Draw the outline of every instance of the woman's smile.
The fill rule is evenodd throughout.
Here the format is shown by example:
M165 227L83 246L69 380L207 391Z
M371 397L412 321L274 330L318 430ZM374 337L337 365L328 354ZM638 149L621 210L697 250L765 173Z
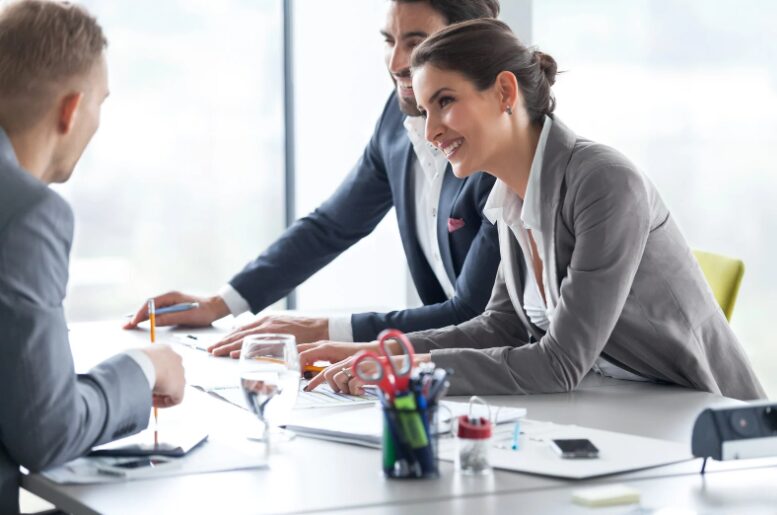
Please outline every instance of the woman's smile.
M438 142L437 146L445 155L449 160L456 154L458 150L464 142L464 138L456 138Z

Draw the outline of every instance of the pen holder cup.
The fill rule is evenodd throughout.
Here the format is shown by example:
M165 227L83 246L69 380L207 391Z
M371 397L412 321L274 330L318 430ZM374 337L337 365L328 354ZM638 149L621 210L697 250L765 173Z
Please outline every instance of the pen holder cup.
M382 467L386 477L397 479L414 479L435 478L439 477L438 458L438 438L436 433L438 408L436 403L424 408L419 407L404 409L395 406L389 407L383 405Z

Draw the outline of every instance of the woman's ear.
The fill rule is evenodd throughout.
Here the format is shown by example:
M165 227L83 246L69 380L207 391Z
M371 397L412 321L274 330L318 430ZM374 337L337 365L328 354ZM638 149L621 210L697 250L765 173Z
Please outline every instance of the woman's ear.
M511 112L522 104L521 96L516 76L512 72L506 71L502 71L497 75L495 83L496 89L501 105L502 110Z

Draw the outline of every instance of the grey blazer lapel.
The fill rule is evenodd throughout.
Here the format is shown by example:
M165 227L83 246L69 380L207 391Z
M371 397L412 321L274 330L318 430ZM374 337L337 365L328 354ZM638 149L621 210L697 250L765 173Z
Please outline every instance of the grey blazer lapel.
M558 278L558 271L556 249L556 224L565 187L565 173L570 160L576 139L576 135L562 123L558 118L552 117L553 123L550 129L545 149L540 187L540 196L542 204L541 229L543 236L543 253L546 258L545 269L547 274L550 291L545 293L550 295L553 305L558 305L560 297L560 284Z

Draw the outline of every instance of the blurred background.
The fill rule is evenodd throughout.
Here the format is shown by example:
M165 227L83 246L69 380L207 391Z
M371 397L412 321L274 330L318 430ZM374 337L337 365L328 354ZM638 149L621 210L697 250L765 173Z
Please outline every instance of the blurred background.
M117 318L136 309L146 297L172 288L210 295L283 232L287 199L293 200L295 214L302 217L326 198L357 161L392 88L383 60L382 28L388 0L285 0L290 13L294 82L288 89L295 103L295 189L287 192L284 153L284 0L133 0L88 0L83 2L98 16L108 35L111 96L104 106L102 126L71 181L58 189L74 204L77 222L67 309L71 320ZM760 0L506 0L502 17L524 39L554 56L563 72L556 85L557 115L578 134L614 146L631 158L655 183L693 247L744 259L747 268L732 322L771 398L777 397L777 346L770 321L777 307L777 171L772 153L777 146L777 40L768 34L777 15L777 3ZM407 274L393 211L373 233L296 291L296 308L313 311L342 311L401 308L419 302Z

